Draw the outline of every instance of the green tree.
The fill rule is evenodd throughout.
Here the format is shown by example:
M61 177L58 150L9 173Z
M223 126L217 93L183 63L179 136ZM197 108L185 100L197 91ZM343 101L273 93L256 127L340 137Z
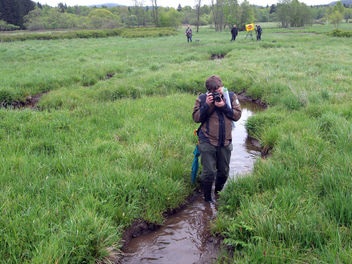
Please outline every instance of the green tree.
M352 16L352 12L351 8L349 8L345 10L344 17L346 23L350 22L349 21L350 18L351 20Z
M132 24L128 23L132 20L136 22L133 23L137 23L137 18L133 18L131 19L131 16L136 16L132 13L134 12L131 10L133 7L120 6L116 6L109 9L113 14L119 17L122 24L129 26L134 26L138 24Z
M344 17L345 8L344 7L340 0L334 6L329 8L327 14L328 21L333 24L334 24L335 28L338 29L339 25Z
M28 14L29 12L35 8L36 4L30 0L0 0L0 20L3 20L10 24L12 24L18 26L22 29L24 28L24 16Z
M336 11L341 12L339 13L344 14L345 10L345 8L341 1L338 1L334 6L333 10Z
M241 3L240 8L240 26L241 24L243 28L246 25L244 24L253 23L255 19L253 7L251 6L247 0L245 0Z
M341 22L343 18L343 16L339 11L335 10L334 12L329 15L329 21L334 24L336 30L337 28L338 30L339 25Z
M199 32L200 20L201 4L201 0L197 0L196 8L197 14L196 30L198 32Z
M287 28L289 27L290 19L290 8L289 3L290 5L290 0L283 0L283 1L277 4L277 14L278 18L281 23L281 25L283 28Z
M58 6L59 11L63 13L67 10L67 5L62 3L59 3Z
M195 18L193 9L189 6L186 6L182 8L182 16L183 14L182 23L185 24L194 24L196 23L196 19Z
M165 27L174 27L176 28L181 25L181 14L173 8L169 8L171 9L163 9L161 10L159 15L160 17L160 26Z
M289 6L290 14L290 26L293 27L301 27L305 25L306 24L311 24L311 21L312 15L310 11L307 6L303 3L301 3L297 0L292 0L292 1Z
M199 21L195 14L197 13L189 6L185 7L188 9L187 15L185 14L187 13L183 12L184 16L183 21L187 16L187 20L190 22L184 24L192 24L196 25L199 24L199 26L204 25L208 25L213 23L212 8L208 5L202 5L204 6L200 6L199 12L200 18L199 16Z
M54 29L80 28L81 23L79 17L73 14L59 12L58 8L52 8L48 6L44 6L42 9L36 8L30 12L24 17L25 23L26 28L30 30Z
M237 0L225 0L224 3L224 13L225 25L226 25L230 28L231 28L233 24L238 24L240 20L240 14L239 9L240 11L239 5Z
M223 8L224 4L224 0L216 0L215 4L213 0L211 2L212 7L212 11L214 23L215 29L217 31L222 31L224 24L224 12Z
M154 23L157 26L159 26L159 18L157 0L151 0L152 4L152 15Z
M180 12L182 11L182 8L180 4L179 4L177 8L177 11Z
M90 21L94 28L113 28L118 26L119 25L119 21L120 19L110 11L104 8L98 8L92 10L89 15Z
M277 5L277 14L278 18L281 23L282 27L286 28L290 26L293 27L300 27L305 25L306 24L311 24L312 22L312 14L309 8L303 3L301 3L297 0L283 0L282 2Z
M277 10L277 6L274 4L273 3L270 7L270 9L269 13L271 14L276 12Z
M259 7L254 9L255 15L255 20L259 22L268 22L270 19L270 8L268 7Z
M77 6L68 6L66 10L65 11L65 12L77 15L78 16L88 16L91 10L91 7L85 6L81 6L75 5Z
M0 20L0 31L8 31L17 30L21 28L18 26L14 26L16 25L9 24L6 22L2 20Z
M135 24L133 25L142 26L146 26L147 22L147 14L146 9L143 5L143 1L134 0L134 7L130 7L129 10L130 13L133 17L135 21Z
M315 7L311 9L312 11L312 16L316 21L320 22L324 22L325 16L326 18L327 8L325 7Z

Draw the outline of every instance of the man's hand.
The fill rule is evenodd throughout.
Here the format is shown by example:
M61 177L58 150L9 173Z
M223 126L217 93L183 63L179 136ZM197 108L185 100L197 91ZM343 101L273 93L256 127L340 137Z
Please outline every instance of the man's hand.
M217 107L221 108L225 106L225 102L223 98L220 102L216 102L213 104Z
M214 99L212 93L207 93L206 102L210 107L213 103L214 101Z
M223 97L222 96L222 100L218 102L216 101L214 101L213 95L212 93L208 93L206 98L206 102L210 107L213 103L216 107L222 108L220 107L224 107L226 103L225 102Z

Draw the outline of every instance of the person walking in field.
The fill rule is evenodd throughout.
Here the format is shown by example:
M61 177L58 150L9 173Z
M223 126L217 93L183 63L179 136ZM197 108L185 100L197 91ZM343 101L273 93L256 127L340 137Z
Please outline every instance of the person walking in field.
M233 25L232 29L231 30L231 37L232 35L231 41L235 41L238 34L238 29L236 25L237 24Z
M199 95L195 102L192 115L194 121L201 124L197 132L199 142L198 146L200 154L202 168L202 172L200 178L202 191L206 202L213 202L212 195L212 189L213 183L215 180L215 194L218 194L223 188L229 176L229 167L232 148L232 129L233 121L238 121L241 116L242 110L236 94L232 92L228 93L227 99L231 102L226 102L226 96L224 96L224 87L220 77L213 75L206 80L205 85L207 92Z
M186 30L185 33L185 34L187 38L187 42L192 42L192 30L190 26L191 25L188 25Z
M257 41L260 40L261 40L262 30L261 26L260 25L256 25L256 33Z

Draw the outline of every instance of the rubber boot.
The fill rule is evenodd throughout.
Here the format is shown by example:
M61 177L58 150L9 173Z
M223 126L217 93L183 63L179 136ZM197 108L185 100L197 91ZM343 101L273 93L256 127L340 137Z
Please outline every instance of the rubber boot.
M217 178L215 184L215 194L218 194L223 188L225 184L227 179L225 178Z
M212 197L212 183L206 182L202 184L202 188L204 196L204 200L207 202L213 203L211 202L213 202Z

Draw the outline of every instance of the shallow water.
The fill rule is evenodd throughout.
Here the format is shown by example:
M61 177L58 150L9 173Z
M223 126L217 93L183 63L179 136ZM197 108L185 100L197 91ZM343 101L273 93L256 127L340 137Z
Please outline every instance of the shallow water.
M129 244L124 256L122 263L151 263L155 264L178 263L182 264L195 263L210 263L211 258L215 259L217 255L218 245L214 245L216 241L211 238L208 232L208 227L209 221L213 219L216 215L216 211L215 207L204 202L199 194L195 201L188 206L183 210L170 217L161 228L148 234L132 239Z
M124 250L124 256L120 263L127 264L131 263L152 264L200 264L211 263L217 258L219 251L219 241L211 237L209 233L209 222L216 217L216 208L213 204L205 203L202 198L201 194L196 195L195 200L182 210L168 218L164 225L155 231L132 239ZM247 137L247 133L244 125L248 117L254 114L258 109L253 105L241 102L243 112L241 119L237 122L233 132L233 150L230 165L230 177L234 178L249 173L253 168L254 163L260 154L259 149L252 145L250 141Z
M230 177L235 177L240 175L244 175L250 173L253 169L254 163L255 161L261 153L259 148L252 144L251 140L248 137L247 132L245 128L245 124L248 118L253 115L256 111L260 111L261 109L255 105L241 102L242 110L242 114L241 119L237 122L235 127L232 133L233 145L233 149L231 157L230 166Z

